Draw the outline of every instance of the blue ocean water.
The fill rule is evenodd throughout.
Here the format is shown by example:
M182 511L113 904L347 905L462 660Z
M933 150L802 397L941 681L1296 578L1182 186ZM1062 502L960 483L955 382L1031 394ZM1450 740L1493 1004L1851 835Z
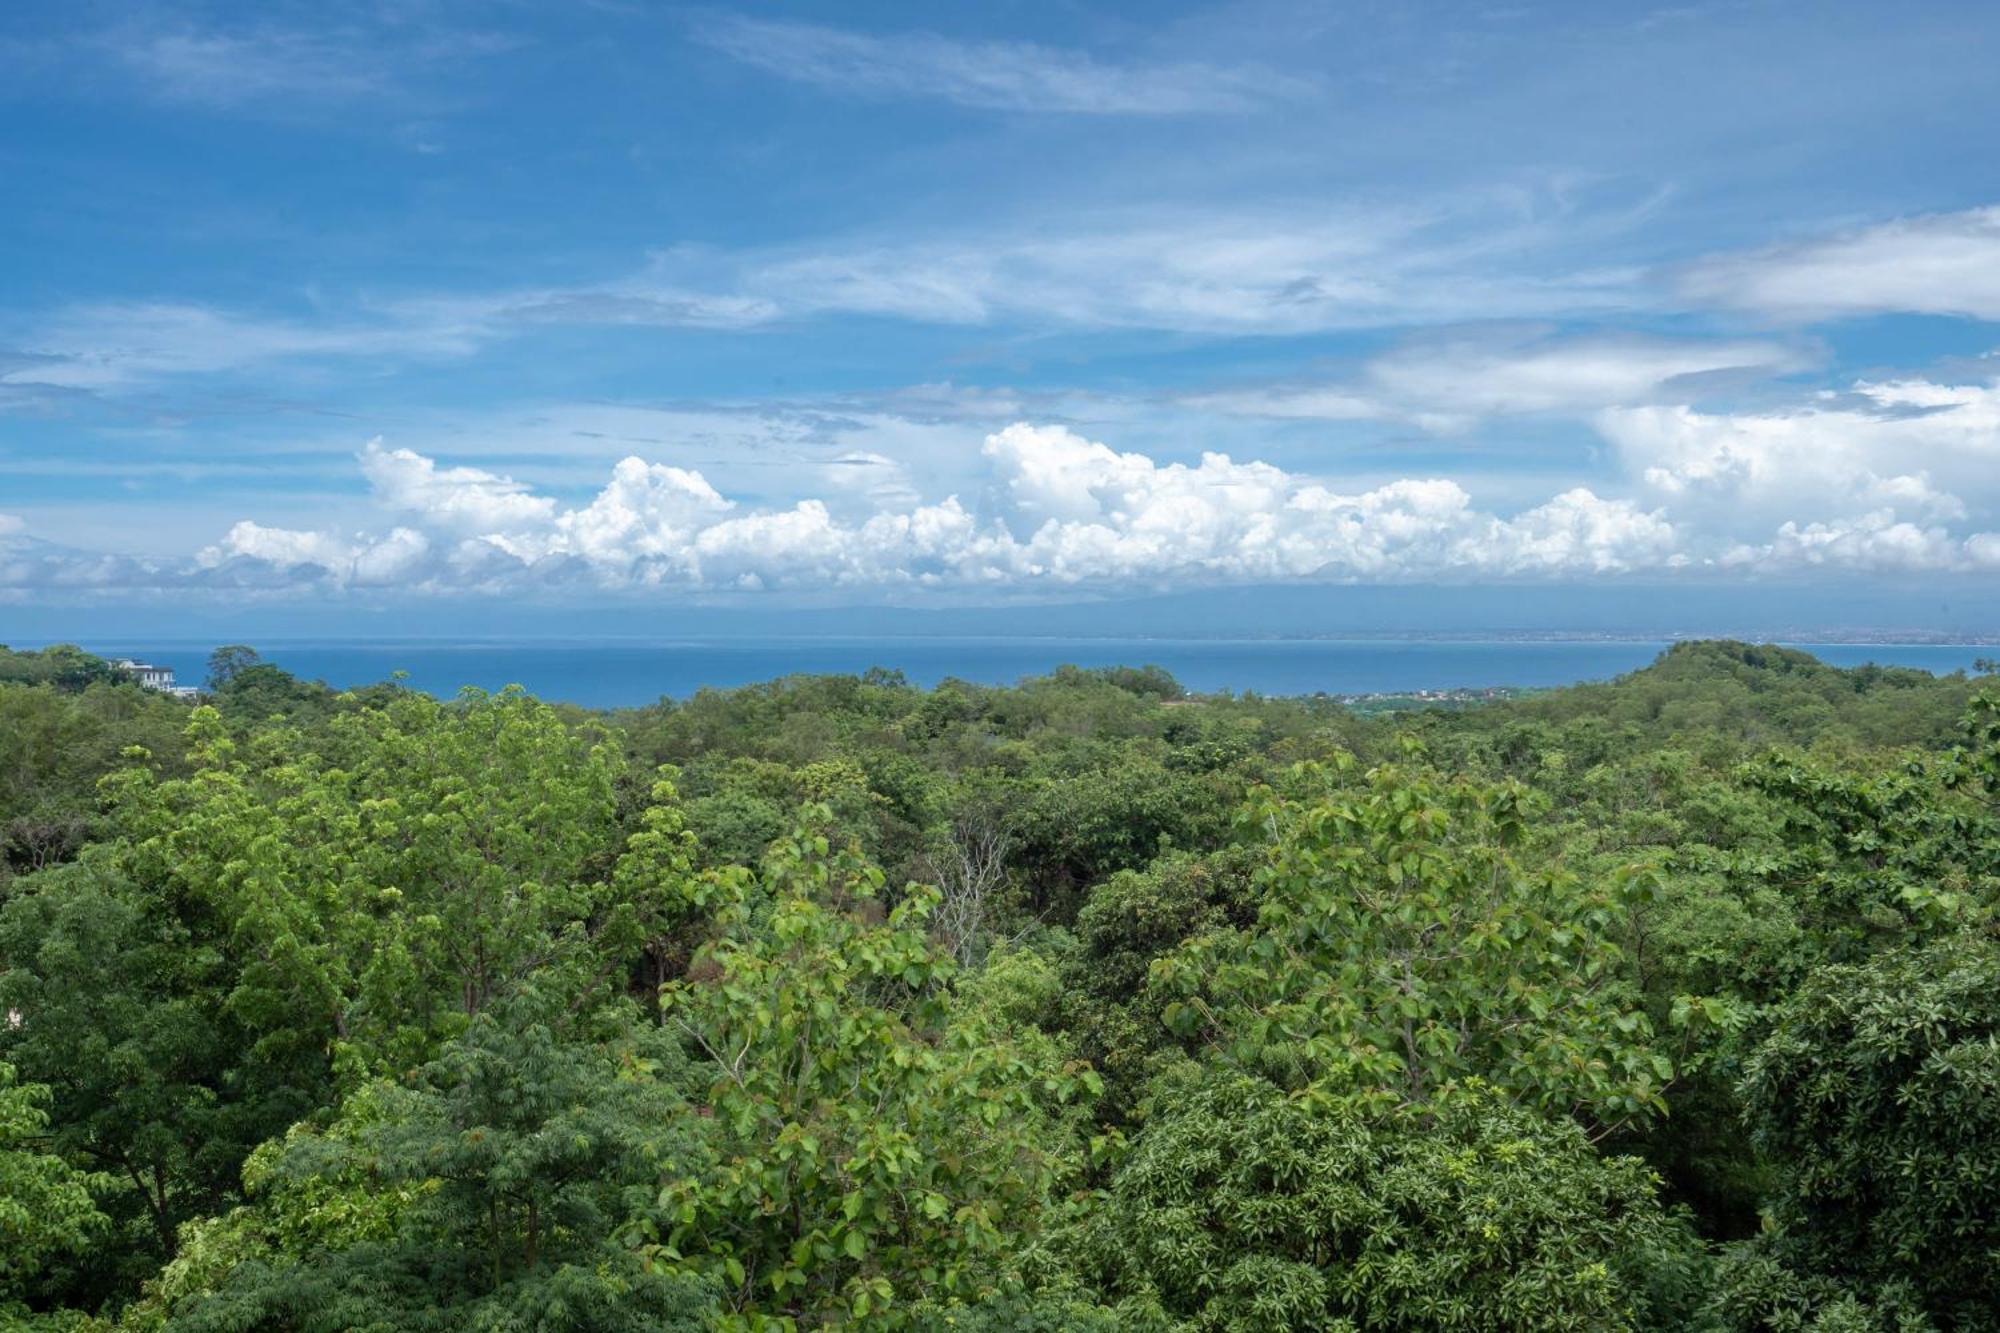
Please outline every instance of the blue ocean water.
M412 687L445 696L468 684L491 690L517 683L542 698L593 707L640 706L664 696L683 698L704 687L730 687L794 673L857 673L874 666L900 669L912 682L929 686L949 676L983 684L1008 684L1067 663L1083 666L1162 666L1190 689L1276 695L1369 693L1484 686L1556 686L1611 677L1645 666L1669 645L1666 641L1255 640L872 636L658 640L493 641L283 641L258 644L262 656L299 676L343 688L384 680L400 669ZM2000 656L1995 646L1920 644L1796 644L1833 665L1852 666L1870 662L1916 667L1938 673L1968 669L1976 658ZM209 642L86 642L91 652L139 658L171 666L186 685L203 682Z

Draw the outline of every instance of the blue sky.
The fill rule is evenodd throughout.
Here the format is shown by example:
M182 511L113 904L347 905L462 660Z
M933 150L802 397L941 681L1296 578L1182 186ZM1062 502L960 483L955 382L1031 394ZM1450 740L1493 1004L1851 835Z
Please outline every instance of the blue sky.
M1752 587L1834 624L1856 599L1894 606L1899 588L1980 598L2000 573L2000 327L2000 8L1975 3L762 5L752 9L619 3L23 3L0 10L0 614L103 607L398 609L406 623L604 607L993 604L1319 586L1482 587L1543 606L1549 587L1657 589L1683 615Z

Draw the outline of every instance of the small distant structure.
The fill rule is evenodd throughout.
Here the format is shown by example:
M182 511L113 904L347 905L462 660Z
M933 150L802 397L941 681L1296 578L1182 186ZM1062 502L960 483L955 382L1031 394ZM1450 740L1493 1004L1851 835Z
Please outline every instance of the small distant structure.
M193 698L200 693L195 687L177 685L175 674L171 668L127 658L115 659L110 665L131 677L144 688L167 694L177 698Z

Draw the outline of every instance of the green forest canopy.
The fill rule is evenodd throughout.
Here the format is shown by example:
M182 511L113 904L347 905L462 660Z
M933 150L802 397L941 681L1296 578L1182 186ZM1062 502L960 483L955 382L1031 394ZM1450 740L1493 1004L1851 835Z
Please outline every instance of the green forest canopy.
M0 656L0 1325L83 1330L1137 1329L1142 1330L1986 1330L2000 1328L2000 697L1987 678L1828 666L1783 648L1703 641L1618 680L1475 706L1366 716L1328 700L1188 695L1160 670L1062 670L1009 688L805 675L602 715L512 692L435 700L392 683L339 694L236 651L196 705L146 692L74 648Z

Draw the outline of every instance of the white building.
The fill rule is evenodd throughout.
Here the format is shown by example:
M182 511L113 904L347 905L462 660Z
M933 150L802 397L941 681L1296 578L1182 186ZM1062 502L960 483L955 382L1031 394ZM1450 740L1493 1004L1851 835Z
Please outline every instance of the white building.
M113 660L112 665L133 678L145 688L183 698L195 696L198 692L194 687L177 686L174 672L171 668L142 662L130 658Z

